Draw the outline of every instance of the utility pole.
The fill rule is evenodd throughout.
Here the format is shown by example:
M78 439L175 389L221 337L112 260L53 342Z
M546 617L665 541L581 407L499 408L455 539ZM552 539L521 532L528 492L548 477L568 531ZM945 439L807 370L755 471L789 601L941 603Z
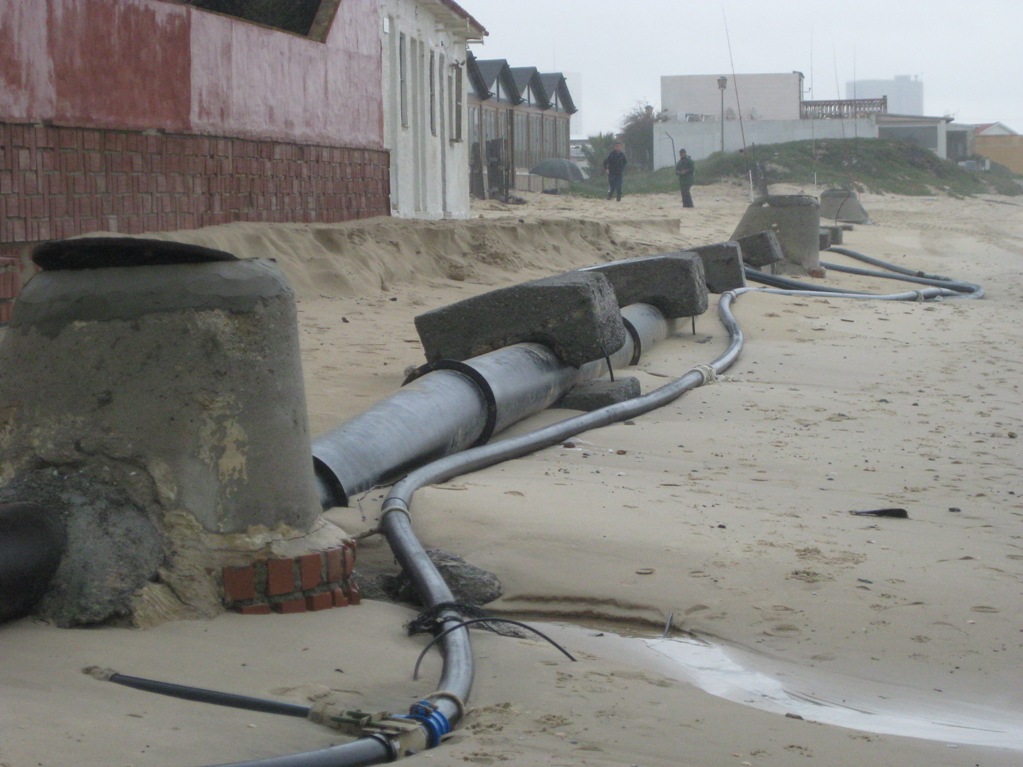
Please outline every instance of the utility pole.
M727 85L727 77L721 76L716 80L720 91L721 107L720 117L721 127L721 144L720 149L723 154L724 151L725 144L724 141L724 118L724 96Z

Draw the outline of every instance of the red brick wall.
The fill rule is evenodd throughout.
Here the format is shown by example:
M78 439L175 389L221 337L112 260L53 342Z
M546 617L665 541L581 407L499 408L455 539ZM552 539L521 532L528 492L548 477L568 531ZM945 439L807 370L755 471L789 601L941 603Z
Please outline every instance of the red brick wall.
M35 243L98 231L131 234L194 228L237 221L256 222L335 222L389 214L389 156L381 150L304 145L262 140L0 123L0 256L25 257Z
M30 242L69 237L96 230L131 234L193 228L236 221L283 222L334 222L388 214L388 154L382 151L211 137L0 123L0 241L5 243Z

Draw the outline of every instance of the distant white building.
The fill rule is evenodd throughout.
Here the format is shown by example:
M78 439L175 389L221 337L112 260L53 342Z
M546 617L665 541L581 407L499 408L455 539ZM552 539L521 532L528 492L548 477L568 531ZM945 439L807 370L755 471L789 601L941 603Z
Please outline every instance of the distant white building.
M846 83L846 99L866 99L887 97L888 111L891 115L924 115L924 83L916 76L898 75L890 80L857 80Z
M669 119L654 125L654 168L670 167L677 160L677 149L685 148L691 157L699 161L718 151L735 151L747 147L804 140L834 138L883 138L907 141L932 151L940 157L947 158L947 128L950 118L925 116L911 103L902 103L907 113L892 109L886 91L877 96L865 96L857 91L857 99L826 101L803 101L804 76L799 72L768 74L661 76L662 109ZM922 84L918 81L900 77L890 83L906 83L907 93L918 87L922 108Z
M758 74L661 76L661 108L679 122L715 120L738 121L740 114L743 120L799 120L804 76L799 72L778 74Z

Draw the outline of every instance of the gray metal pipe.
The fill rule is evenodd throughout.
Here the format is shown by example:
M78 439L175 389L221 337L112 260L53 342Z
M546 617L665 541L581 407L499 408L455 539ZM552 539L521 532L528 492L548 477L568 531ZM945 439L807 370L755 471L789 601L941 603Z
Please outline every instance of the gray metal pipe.
M423 367L423 373L382 402L313 441L312 452L322 508L347 505L352 496L400 476L416 466L488 441L493 434L556 403L574 385L606 374L610 365L613 370L637 362L641 351L668 336L674 326L653 306L637 304L621 309L628 332L625 344L606 360L597 360L577 368L562 362L547 346L531 343L516 344L464 361L440 361Z

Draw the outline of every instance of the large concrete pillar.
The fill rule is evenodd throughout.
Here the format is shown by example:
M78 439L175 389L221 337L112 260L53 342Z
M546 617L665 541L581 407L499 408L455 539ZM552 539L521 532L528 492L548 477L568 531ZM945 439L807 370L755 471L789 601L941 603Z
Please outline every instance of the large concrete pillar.
M820 270L819 252L820 248L820 204L816 198L808 195L770 195L758 199L748 207L731 238L735 240L760 232L771 231L776 235L784 256L783 260L771 264L769 268L772 273L806 275Z
M220 573L220 566L262 556L278 540L293 543L316 529L321 511L313 471L293 292L273 261L237 259L228 254L161 242L145 253L140 240L120 239L102 244L88 239L68 241L24 287L0 349L0 482L7 499L61 508L68 523L68 550L48 606L64 624L96 622L135 611L139 590L151 583L169 583L174 597L206 613L218 605L217 583L195 584L205 570Z

